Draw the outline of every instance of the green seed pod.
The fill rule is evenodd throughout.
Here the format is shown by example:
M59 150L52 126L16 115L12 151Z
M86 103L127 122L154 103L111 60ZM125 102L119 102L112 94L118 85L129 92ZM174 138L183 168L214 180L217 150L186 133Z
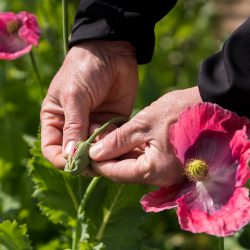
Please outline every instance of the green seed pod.
M77 143L74 150L69 156L67 160L67 162L65 166L64 171L69 173L73 175L80 175L89 165L91 160L89 156L89 151L91 144L98 135L102 132L109 126L112 124L120 124L126 121L127 121L127 117L114 117L99 128L85 141L81 141Z
M82 173L89 165L90 164L89 149L91 145L92 144L87 141L82 141L78 142L73 153L70 155L65 166L64 171L67 172L71 173L73 175L78 175Z

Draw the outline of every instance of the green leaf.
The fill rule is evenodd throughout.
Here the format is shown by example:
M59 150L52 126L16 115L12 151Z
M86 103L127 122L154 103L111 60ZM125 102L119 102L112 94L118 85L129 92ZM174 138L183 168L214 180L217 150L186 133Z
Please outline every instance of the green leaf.
M67 250L67 244L66 244L58 239L54 239L52 240L47 243L45 243L36 247L36 250L60 250L64 249L62 250ZM69 248L68 250L70 250Z
M32 152L33 157L29 163L29 167L30 175L35 185L35 190L33 196L39 201L38 206L42 211L52 222L56 224L58 223L63 225L66 227L70 226L74 226L76 221L77 213L78 208L83 191L87 181L82 177L74 177L68 174L58 170L45 160L41 153L40 146L40 141L36 141L34 145Z
M90 241L94 241L103 242L107 249L132 250L136 249L137 250L141 247L143 240L143 234L139 227L144 223L147 215L142 209L139 202L140 199L145 190L141 187L134 185L120 185L103 179L101 183L97 187L92 196L93 197L89 202L89 204L86 209L85 221L88 221L89 229Z
M1 181L8 176L13 167L14 166L10 163L12 162L7 161L2 158L0 158L0 179Z
M29 147L33 147L35 142L36 142L36 138L33 136L27 134L23 134L22 139L23 137L23 139Z
M106 249L103 243L96 244L87 242L86 240L85 242L81 242L80 247L80 249L78 250L102 250Z
M10 211L20 209L21 206L20 201L19 201L6 193L5 192L1 190L1 184L0 187L0 212L3 214L10 212Z
M16 221L12 222L8 221L5 221L0 224L0 249L3 250L28 250L32 249L32 248L27 235L26 234L27 230L25 225L19 226Z

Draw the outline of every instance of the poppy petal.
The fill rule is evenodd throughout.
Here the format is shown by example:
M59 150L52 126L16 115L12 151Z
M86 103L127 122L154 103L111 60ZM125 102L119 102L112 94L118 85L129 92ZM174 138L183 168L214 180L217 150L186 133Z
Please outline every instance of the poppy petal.
M196 233L205 233L222 237L232 235L250 222L250 208L249 189L242 187L244 188L236 188L232 196L226 204L219 210L213 213L205 212L201 210L192 208L191 210L188 203L187 206L186 199L184 196L178 200L178 209L177 213L180 225L182 229Z

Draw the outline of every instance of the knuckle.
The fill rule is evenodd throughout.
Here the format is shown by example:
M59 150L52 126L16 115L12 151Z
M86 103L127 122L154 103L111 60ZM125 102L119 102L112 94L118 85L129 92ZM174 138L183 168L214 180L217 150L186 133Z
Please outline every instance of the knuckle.
M120 146L121 144L120 145L120 140L119 136L120 132L116 131L119 129L117 127L117 129L109 134L105 137L103 138L103 142L105 151L112 150L113 148L117 148L119 144Z
M151 117L150 116L150 112L146 111L149 109L147 108L145 108L134 117L131 121L133 121L133 131L136 133L142 134L146 134L150 131L151 127L151 123L150 120L152 121Z
M70 84L65 90L62 94L63 102L66 103L72 102L74 100L78 97L79 93L79 91L78 86L74 85L75 84Z
M128 144L129 142L128 143L128 138L125 136L124 135L123 131L121 127L120 127L116 129L115 132L115 139L114 141L116 145L113 145L119 148Z
M152 180L155 176L155 164L150 160L146 161L145 161L139 166L138 171L139 169L139 174L141 177L144 183L148 183L152 182Z
M76 133L76 131L81 131L82 127L81 123L79 122L81 121L74 120L76 121L69 120L71 121L67 121L64 125L64 129L63 127L64 134L68 135L72 135Z

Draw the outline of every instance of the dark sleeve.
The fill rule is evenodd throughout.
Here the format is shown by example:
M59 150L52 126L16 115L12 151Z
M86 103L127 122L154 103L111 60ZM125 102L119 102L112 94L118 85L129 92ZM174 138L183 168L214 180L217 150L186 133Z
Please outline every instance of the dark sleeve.
M154 29L155 23L168 13L174 6L177 0L157 0L153 1L137 0L81 0L80 5L77 11L70 41L69 48L82 41L95 39L104 40L119 40L128 41L132 43L136 50L137 60L140 64L149 62L151 60L154 48L155 39L154 34Z
M225 108L250 118L250 18L248 18L229 38L224 45L222 51L206 59L201 66L198 82L200 93L203 101L214 102Z

